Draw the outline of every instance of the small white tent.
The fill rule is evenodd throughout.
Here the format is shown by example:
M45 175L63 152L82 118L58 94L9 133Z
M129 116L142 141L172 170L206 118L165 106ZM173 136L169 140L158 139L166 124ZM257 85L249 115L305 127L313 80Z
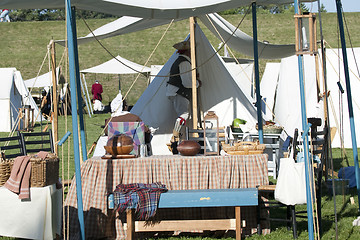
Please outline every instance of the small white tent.
M152 70L149 67L143 66L128 60L118 55L117 57L110 60L94 67L86 69L79 71L82 73L93 73L112 74L135 74L140 72L143 73L148 73Z
M40 118L39 110L36 104L25 85L20 72L15 69L17 68L0 68L0 82L2 87L0 91L0 108L2 112L0 119L0 132L9 132L17 127L19 111L19 109L26 105L30 105L33 110L34 108L34 117L39 122Z
M53 85L52 82L52 71L51 71L37 77L26 80L24 80L25 86L29 88L40 88L49 87ZM60 68L58 66L56 69L57 84L58 82L60 72Z
M271 78L264 76L261 82L262 86L269 85L278 86L272 91L263 91L264 87L261 88L262 97L267 99L267 102L274 102L274 107L275 121L284 127L288 135L292 136L296 127L302 131L300 98L299 93L299 85L298 64L296 55L282 59L280 66L279 74ZM327 49L326 56L327 85L329 93L329 115L330 127L336 128L336 133L332 142L332 147L341 147L340 131L344 132L344 144L345 148L352 148L348 109L346 93L346 88L343 71L342 54L338 57L339 49ZM315 58L312 56L304 55L304 74L306 101L307 117L319 117L324 119L324 106L323 101L318 102L318 96L319 94L316 79ZM354 57L359 59L360 53L360 47L353 49L347 49L351 86L355 124L360 122L360 101L356 97L360 89L359 77L356 72L356 64ZM337 82L340 81L345 93L340 94ZM323 91L323 81L319 81L320 91ZM342 126L339 120L341 116L345 119ZM356 135L360 136L360 128L356 128ZM320 68L319 75L322 80L322 72ZM360 143L357 138L358 147L360 147ZM319 59L319 67L322 63Z
M196 43L196 55L199 75L203 85L199 88L199 107L204 113L210 110L215 112L219 117L219 126L226 126L230 125L233 119L237 117L244 119L254 126L257 122L257 113L255 108L246 95L241 90L227 69L223 60L215 51L197 24L195 35ZM177 116L173 109L170 101L166 96L166 85L168 80L168 76L171 65L177 59L177 53L174 53L155 78L144 92L132 109L131 113L138 115L147 125L154 128L158 128L152 140L152 146L153 154L168 154L170 153L166 145L170 140L175 120Z

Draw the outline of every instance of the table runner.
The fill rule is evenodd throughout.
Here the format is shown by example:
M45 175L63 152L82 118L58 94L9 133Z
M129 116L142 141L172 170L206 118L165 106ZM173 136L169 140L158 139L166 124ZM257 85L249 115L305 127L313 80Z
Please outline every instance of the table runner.
M122 223L124 216L115 217L114 210L107 210L107 197L115 188L117 184L162 182L170 190L242 188L251 188L268 183L267 163L268 157L265 153L258 155L203 156L186 157L181 155L161 156L153 156L144 158L122 159L102 159L98 157L91 158L82 164L81 169L85 231L86 238L98 238L107 237L121 239L126 238ZM65 202L65 212L69 213L70 239L79 239L79 226L77 216L76 183L74 178ZM247 220L246 228L249 234L256 231L256 207L242 207L242 218ZM171 215L178 217L187 216L195 209L181 209L182 215L179 209L163 209L167 211L166 216ZM200 213L194 215L204 217L219 212L218 209L203 208ZM235 211L226 211L225 215L232 214ZM165 218L159 213L159 217ZM243 211L249 209L251 211Z

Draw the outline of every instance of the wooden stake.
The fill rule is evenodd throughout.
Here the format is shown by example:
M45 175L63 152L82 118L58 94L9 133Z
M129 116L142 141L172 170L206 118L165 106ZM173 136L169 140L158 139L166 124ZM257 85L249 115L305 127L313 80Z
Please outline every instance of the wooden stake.
M198 120L197 111L197 91L196 82L197 84L196 75L196 63L195 34L195 21L196 21L194 17L190 17L189 22L190 20L190 36L191 56L191 60L192 76L192 110L193 128L196 129L197 127Z
M56 71L56 67L55 48L55 44L53 40L52 39L50 43L51 49L51 62L52 76L53 90L52 94L53 112L53 135L54 141L52 142L56 143L58 141L58 110L57 91ZM54 148L55 154L58 155L58 146L59 145L55 144Z

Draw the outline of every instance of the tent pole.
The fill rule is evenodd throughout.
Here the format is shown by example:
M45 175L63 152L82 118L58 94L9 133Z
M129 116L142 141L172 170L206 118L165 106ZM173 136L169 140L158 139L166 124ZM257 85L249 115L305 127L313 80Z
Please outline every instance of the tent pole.
M310 185L310 175L309 171L312 166L309 157L309 144L308 133L304 134L303 142L305 166L306 189L307 203L307 210L308 226L309 240L314 240L314 235L313 212L313 203L311 195L312 195ZM298 57L299 79L300 90L301 106L302 126L304 133L308 125L307 121L305 101L305 97L303 67L303 55L299 54ZM294 0L295 14L299 14L299 5L297 0ZM299 44L298 42L295 44Z
M84 123L83 112L83 103L81 95L81 88L80 84L81 80L80 77L79 60L76 56L75 61L77 63L75 64L76 72L75 70L76 76L76 88L77 94L76 94L78 103L78 107L79 123L81 142L81 146L83 161L87 160L86 140ZM71 8L73 9L72 13L74 21L74 25L76 25L75 7ZM74 48L76 55L77 56L78 56L77 40L76 38L74 41L76 45L76 48ZM73 30L73 36L77 37L76 27L75 27L71 30Z
M326 65L326 50L324 44L322 25L321 8L320 0L318 2L319 27L320 29L321 44L322 64L323 77L324 89L324 106L325 110L326 122L325 123L328 128L327 135L327 142L328 148L326 149L327 153L326 153L329 158L327 158L325 169L326 173L326 180L328 177L328 172L329 166L330 164L331 171L331 175L333 187L333 196L334 210L335 230L336 234L335 235L335 239L338 240L338 228L337 211L335 194L334 171L334 166L332 154L331 139L331 133L329 113L328 98L327 76Z
M196 58L195 39L195 24L196 20L194 17L190 17L189 21L190 23L190 38L191 54L191 58L192 78L192 114L193 124L193 128L196 129L198 124L197 107L197 89L196 84L197 80L196 79Z
M358 154L355 127L354 118L352 100L351 92L350 79L348 65L348 61L347 57L345 37L343 24L342 13L342 5L340 0L336 0L337 14L339 26L341 42L342 47L343 59L344 71L345 75L346 89L347 95L350 125L352 141L353 155L354 160L355 172L357 187L358 201L360 198L360 188L359 173ZM360 207L360 201L359 203L359 207ZM358 214L359 212L359 208L358 209Z
M56 69L55 44L53 40L50 41L51 53L51 60L52 78L53 92L52 96L53 110L53 137L54 143L58 142L58 104L57 95L58 97L57 90L57 80ZM54 146L55 154L58 155L58 145L54 144Z
M121 90L121 76L119 73L118 75L119 89L119 93Z
M86 97L88 98L86 98L89 103L90 101L90 109L92 116L94 113L93 114L92 102L90 98L88 89L86 80L85 75L86 74L82 74L82 79L83 79L86 92Z
M252 10L253 30L253 39L254 59L255 74L256 94L256 105L257 109L258 127L259 138L260 144L263 144L263 124L261 104L262 99L261 101L260 89L259 70L258 50L257 29L257 23L256 16L257 18L256 11L256 2L252 2Z
M86 105L89 117L91 118L91 114L89 106L91 103L87 101L89 100L87 99L85 91L83 82L81 78L80 79L80 83L83 96L83 100L84 100Z
M75 167L76 175L75 173L77 192L78 216L80 227L80 236L82 240L85 240L85 230L83 209L82 192L81 175L80 164L79 141L79 137L77 129L78 125L77 103L76 80L76 75L79 75L78 68L76 65L78 62L74 59L78 59L77 51L74 49L77 48L77 44L75 32L72 28L76 28L76 20L73 16L72 12L74 11L71 7L71 0L65 0L66 17L67 27L68 50L69 56L69 71L70 75L71 97L72 125L73 131L74 159L75 163Z

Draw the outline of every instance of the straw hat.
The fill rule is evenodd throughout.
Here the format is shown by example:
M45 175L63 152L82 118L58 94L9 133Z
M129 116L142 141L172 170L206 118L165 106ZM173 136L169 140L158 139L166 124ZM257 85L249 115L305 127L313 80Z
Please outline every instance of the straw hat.
M189 50L190 48L190 41L184 41L177 43L173 45L174 48L178 50Z

